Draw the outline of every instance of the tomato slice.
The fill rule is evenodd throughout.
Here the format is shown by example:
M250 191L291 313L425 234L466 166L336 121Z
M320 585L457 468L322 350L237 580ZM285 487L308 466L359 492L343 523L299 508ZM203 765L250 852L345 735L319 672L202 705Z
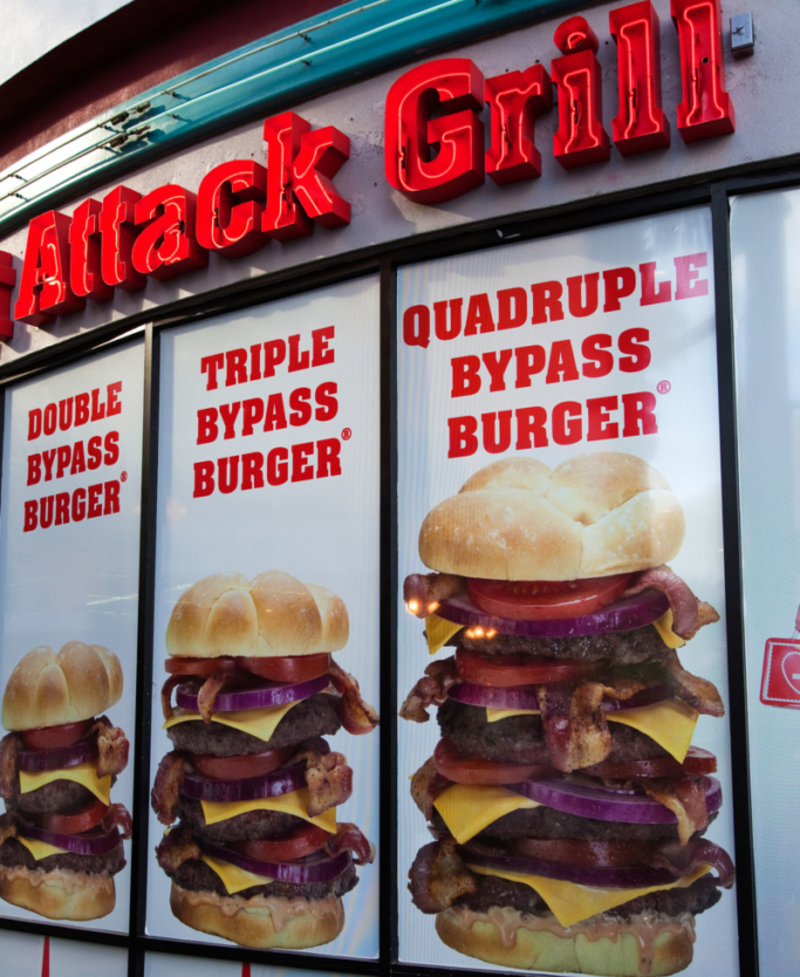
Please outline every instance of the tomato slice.
M329 833L318 827L310 824L299 828L288 834L271 838L236 842L230 846L255 861L285 862L304 857L322 848L329 837Z
M246 754L223 757L195 754L192 758L196 771L200 776L215 780L232 781L261 776L272 772L284 764L292 755L295 748L291 746L254 754Z
M88 831L100 823L109 807L96 799L85 808L76 812L49 813L42 816L42 827L47 831L57 834L76 834Z
M264 657L238 657L235 662L242 668L261 677L279 682L298 683L310 680L326 673L330 666L330 654L323 653L314 655L298 656Z
M234 670L236 666L236 659L226 656L212 658L182 657L171 657L166 659L165 666L167 673L174 675L210 676L222 670Z
M544 764L523 764L495 762L473 757L462 757L450 740L443 737L436 746L433 757L437 772L451 781L461 784L503 785L518 783L532 778L552 775L557 772L552 766Z
M630 761L605 761L588 768L584 772L607 779L618 779L623 780L643 778L675 777L683 774L704 775L713 774L717 769L717 759L712 753L696 746L690 746L682 765L670 755L650 759Z
M506 581L471 578L467 582L468 593L474 605L486 613L511 620L550 620L582 617L611 603L625 591L632 574L616 574L616 575L567 581Z
M27 749L41 751L52 750L76 744L88 733L94 723L93 718L77 722L21 731L20 734Z
M526 654L488 655L458 647L455 656L457 672L466 681L492 687L507 688L563 681L579 681L592 678L599 674L603 667L602 663L586 663L545 658Z

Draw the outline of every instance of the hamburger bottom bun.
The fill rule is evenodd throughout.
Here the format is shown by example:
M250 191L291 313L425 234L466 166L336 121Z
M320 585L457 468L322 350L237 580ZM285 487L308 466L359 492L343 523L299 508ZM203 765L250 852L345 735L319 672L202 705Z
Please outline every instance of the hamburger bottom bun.
M199 931L218 936L243 946L258 948L304 949L328 943L338 936L344 926L344 913L341 898L333 896L321 900L287 899L280 897L254 897L247 899L236 896L221 896L209 891L191 892L172 882L170 902L173 913L181 922ZM279 921L277 917L279 913L285 917Z
M678 552L685 533L683 510L661 474L644 460L621 452L600 452L564 462L552 471L534 458L503 459L483 468L466 481L457 494L439 503L425 518L419 536L420 559L433 570L468 577L501 580L572 580L645 570L671 560Z
M19 731L82 721L102 714L121 698L123 687L123 677L119 658L105 647L69 640L57 653L49 646L41 646L28 653L18 662L7 683L2 706L2 722L5 729Z
M344 602L330 590L313 584L305 584L285 572L272 570L263 572L251 580L239 573L219 573L200 580L181 595L174 608L166 631L166 647L170 655L209 658L224 656L267 657L308 655L339 651L349 638L349 620Z
M666 920L651 931L642 941L622 923L617 929L609 918L600 926L613 930L607 937L592 932L593 926L574 926L564 931L553 919L542 929L532 930L520 926L516 931L513 946L504 945L498 927L486 916L468 925L469 920L451 910L436 915L436 930L443 942L456 951L503 968L515 968L539 972L570 972L608 977L638 977L642 974L658 977L674 974L686 968L692 962L694 937L693 917L687 915L686 921ZM514 910L506 910L510 922L521 919L521 914Z
M86 921L103 917L112 912L116 903L114 878L106 874L88 875L67 870L58 870L43 872L18 867L12 868L0 867L0 897L9 903L51 919Z

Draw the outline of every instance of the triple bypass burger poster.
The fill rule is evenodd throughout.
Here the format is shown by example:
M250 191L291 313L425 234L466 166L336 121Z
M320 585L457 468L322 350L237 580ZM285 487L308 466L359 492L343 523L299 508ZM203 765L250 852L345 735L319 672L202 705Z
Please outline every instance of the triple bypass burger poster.
M699 208L402 268L398 286L399 576L398 697L399 949L402 962L460 968L529 969L547 972L632 972L738 973L726 654L715 327L710 214Z
M148 845L159 850L148 871L147 933L154 936L260 948L306 949L324 954L370 958L378 955L379 732L374 708L379 693L379 321L377 280L368 277L169 331L160 336L160 409L151 770L154 791Z

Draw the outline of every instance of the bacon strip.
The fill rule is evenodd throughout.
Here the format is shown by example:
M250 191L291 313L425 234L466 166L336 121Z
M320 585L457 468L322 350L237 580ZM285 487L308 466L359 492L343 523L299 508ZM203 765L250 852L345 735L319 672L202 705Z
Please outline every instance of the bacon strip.
M680 843L685 846L694 834L705 829L709 823L702 777L683 776L679 778L641 778L637 782L650 798L662 804L674 813L678 820L678 834Z
M209 677L203 684L198 694L198 710L204 723L209 724L212 719L213 707L218 693L234 676L230 670L220 670Z
M625 592L623 596L631 596L651 588L658 590L667 595L673 614L673 632L686 640L691 639L703 625L719 621L719 615L709 603L699 601L685 582L665 564L645 571Z
M354 677L345 671L336 663L332 661L328 673L331 681L335 688L341 695L338 705L339 716L346 731L351 734L358 735L369 733L379 725L379 716L373 707L364 701L361 695L358 683Z
M451 782L437 772L432 756L417 771L412 778L411 785L411 797L429 822L433 816L433 803L436 798Z
M425 677L419 680L406 698L399 713L401 718L421 723L429 720L427 709L434 705L438 707L444 703L448 696L449 689L463 681L456 668L455 657L433 661L425 669Z
M653 855L653 866L664 867L681 877L689 875L702 864L711 865L718 873L716 880L717 884L725 888L731 888L735 880L735 870L732 860L726 851L715 844L704 839L699 839L692 844L684 846L679 843L661 846Z
M160 761L151 795L151 802L153 809L161 823L169 825L175 821L175 810L179 801L179 789L185 777L185 759L183 754L173 751L164 756Z
M7 799L13 794L17 781L16 759L21 745L19 737L14 733L8 733L0 742L0 796Z
M169 675L162 687L161 697L162 710L166 721L172 719L174 715L174 711L171 702L171 694L173 689L184 682L187 676L176 675Z
M668 672L668 681L676 696L686 702L702 714L718 717L724 716L725 708L720 695L714 684L707 680L690 673L682 668L675 649L669 649L664 661L664 665Z
M97 773L99 777L110 775L115 776L124 770L128 762L130 745L125 733L118 727L114 727L106 716L102 716L95 723L91 732L97 734L98 755Z
M307 765L305 775L309 791L308 815L317 816L329 809L337 806L348 800L352 793L352 770L347 764L346 758L342 753L328 751L322 752L312 747L295 754L294 761L305 760Z
M552 683L537 687L537 698L541 712L547 746L552 764L561 771L568 772L600 762L610 754L612 747L611 735L602 705L605 688L601 683L586 682L577 688L566 683Z
M355 855L354 860L357 865L363 865L373 863L376 852L374 847L354 823L338 823L336 834L329 837L323 848L329 855L333 856L344 850L349 850Z
M195 840L194 832L186 826L180 825L167 833L156 848L157 861L161 868L168 873L174 873L184 862L195 859L201 860L201 852Z
M455 903L459 898L477 893L479 884L477 878L465 865L456 850L456 843L452 837L438 842L429 843L420 849L409 872L409 888L414 904L424 913L436 913L444 911Z
M120 827L123 838L130 839L132 835L132 821L131 816L123 804L119 803L114 803L109 806L102 820L102 827L105 832L109 832L115 827Z
M464 590L466 583L465 577L444 573L431 573L429 574L411 574L405 578L403 592L404 600L408 609L419 618L423 619L430 614L434 613L440 602Z

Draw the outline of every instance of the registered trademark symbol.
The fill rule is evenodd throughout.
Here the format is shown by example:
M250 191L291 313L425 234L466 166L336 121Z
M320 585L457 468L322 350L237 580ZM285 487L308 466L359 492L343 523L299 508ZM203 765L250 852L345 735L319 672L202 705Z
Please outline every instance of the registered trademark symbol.
M122 482L123 482L127 481L128 475L126 471L123 471L120 477Z
M658 393L663 394L668 393L671 389L671 384L668 380L663 380L658 383L657 388Z
M343 440L349 440L352 435L352 431L348 426L342 430L341 436Z

